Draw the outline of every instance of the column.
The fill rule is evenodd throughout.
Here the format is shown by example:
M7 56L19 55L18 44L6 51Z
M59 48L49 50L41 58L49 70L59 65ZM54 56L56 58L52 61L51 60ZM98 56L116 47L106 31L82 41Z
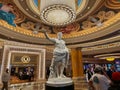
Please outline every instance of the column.
M77 69L79 69L78 65L79 66L78 56L77 55L77 50L75 49L71 49L71 58L72 68L72 72L73 78L79 77L79 72L78 74L79 70Z
M73 74L73 78L79 77L83 77L84 76L83 65L82 57L82 53L80 49L71 49L71 57L72 69L73 73L71 74Z
M75 90L87 89L87 85L84 73L83 64L82 53L80 48L73 48L75 49L71 49L71 57L72 69L73 73L72 71L73 76L74 86L75 86Z
M84 77L84 73L83 64L82 54L81 50L77 50L78 54L77 52L78 57L78 61L79 65L78 64L79 70L78 68L79 75L80 77Z

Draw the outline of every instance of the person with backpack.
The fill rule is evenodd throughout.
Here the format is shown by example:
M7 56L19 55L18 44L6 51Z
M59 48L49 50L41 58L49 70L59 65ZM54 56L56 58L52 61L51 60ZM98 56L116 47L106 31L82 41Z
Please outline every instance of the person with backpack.
M90 88L92 90L109 90L107 89L111 86L109 85L113 83L112 82L106 75L103 71L102 67L98 65L98 66L95 67L95 71L94 69L95 74L92 74L94 75L90 78L89 82Z

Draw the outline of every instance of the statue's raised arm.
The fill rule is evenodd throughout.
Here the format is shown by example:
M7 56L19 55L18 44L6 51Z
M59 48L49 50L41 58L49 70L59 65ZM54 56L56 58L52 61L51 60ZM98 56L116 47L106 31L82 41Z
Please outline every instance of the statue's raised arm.
M55 43L56 42L54 38L50 38L48 35L46 30L41 30L40 32L44 33L44 34L46 38L47 39L52 42Z

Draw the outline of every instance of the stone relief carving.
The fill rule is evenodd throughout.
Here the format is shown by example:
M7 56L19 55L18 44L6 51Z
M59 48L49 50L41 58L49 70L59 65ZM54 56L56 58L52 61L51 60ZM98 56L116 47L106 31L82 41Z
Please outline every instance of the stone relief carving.
M105 1L105 5L107 8L114 9L120 9L120 0L107 0Z
M92 28L92 27L96 26L99 22L102 23L107 20L113 17L113 15L114 17L116 13L113 11L106 11L108 12L104 11L101 11L96 14L97 15L92 16L95 20L96 18L96 22L93 20L93 21L89 18L85 21L82 22L81 28L84 29ZM96 23L97 21L98 23Z
M64 27L56 27L53 29L54 33L62 32L64 34L68 34L72 32L78 32L76 31L80 30L80 25L77 23L73 23Z

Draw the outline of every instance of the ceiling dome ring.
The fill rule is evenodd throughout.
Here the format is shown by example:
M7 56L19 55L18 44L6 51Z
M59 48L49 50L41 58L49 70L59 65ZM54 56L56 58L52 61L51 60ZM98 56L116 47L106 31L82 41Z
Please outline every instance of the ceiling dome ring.
M68 24L74 21L76 17L76 14L74 10L70 7L66 5L62 4L57 4L49 6L41 11L40 17L44 23L54 26L63 26Z

